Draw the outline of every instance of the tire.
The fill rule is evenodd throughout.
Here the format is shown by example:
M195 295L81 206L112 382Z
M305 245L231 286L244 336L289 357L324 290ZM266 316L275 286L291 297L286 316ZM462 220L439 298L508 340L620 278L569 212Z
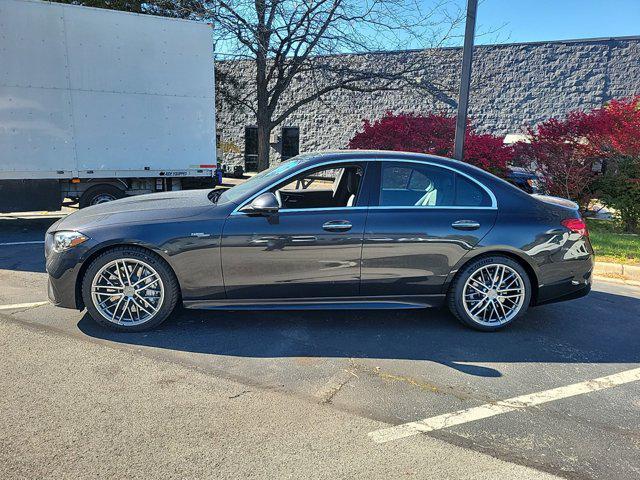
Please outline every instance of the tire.
M457 274L448 292L448 306L453 315L466 326L482 331L495 331L505 327L525 314L531 301L532 289L529 277L524 269L519 263L508 257L499 255L492 255L473 260L464 266Z
M154 253L142 248L125 246L111 249L101 254L91 261L82 279L82 298L90 316L98 324L116 331L136 332L151 329L158 326L166 320L174 310L179 297L179 288L177 280L170 266L160 257Z
M89 188L80 196L79 203L79 207L82 208L123 198L125 195L124 191L112 185L104 184L96 185Z

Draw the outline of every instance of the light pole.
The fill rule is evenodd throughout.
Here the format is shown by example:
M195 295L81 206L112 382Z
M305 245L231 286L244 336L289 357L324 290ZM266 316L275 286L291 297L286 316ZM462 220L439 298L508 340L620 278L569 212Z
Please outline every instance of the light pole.
M477 7L478 0L468 0L467 7L465 34L463 50L461 80L459 94L454 147L454 158L461 161L463 160L464 143L469 97L475 28Z

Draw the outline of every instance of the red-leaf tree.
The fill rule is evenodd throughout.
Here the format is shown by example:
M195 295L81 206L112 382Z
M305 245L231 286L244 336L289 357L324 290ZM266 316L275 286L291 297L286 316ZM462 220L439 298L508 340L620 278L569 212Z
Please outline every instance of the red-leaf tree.
M623 100L613 100L603 107L586 112L580 111L569 112L564 118L552 118L527 129L529 139L514 146L515 161L526 166L533 164L543 176L548 190L550 194L569 198L577 202L584 210L595 194L595 182L599 175L600 167L606 165L608 161L620 157L631 157L640 158L640 97Z
M350 140L348 147L354 149L373 149L418 152L450 157L453 152L456 120L454 116L447 116L443 114L430 114L426 115L408 114L394 114L388 111L383 117L375 121L363 120L363 129ZM507 163L511 160L513 153L510 147L503 144L504 137L476 133L470 123L467 128L464 157L465 161L498 175L505 176Z

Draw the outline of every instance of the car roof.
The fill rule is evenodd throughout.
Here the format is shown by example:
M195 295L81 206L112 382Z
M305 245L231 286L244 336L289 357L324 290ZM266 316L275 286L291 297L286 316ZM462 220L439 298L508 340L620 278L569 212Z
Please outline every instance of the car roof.
M406 160L430 162L448 167L468 173L479 175L484 178L488 176L494 177L490 173L483 170L468 163L445 157L429 154L414 152L383 150L323 150L303 154L298 157L305 157L305 165L312 165L322 163L327 161L354 160L365 160L373 158L382 158L399 161Z

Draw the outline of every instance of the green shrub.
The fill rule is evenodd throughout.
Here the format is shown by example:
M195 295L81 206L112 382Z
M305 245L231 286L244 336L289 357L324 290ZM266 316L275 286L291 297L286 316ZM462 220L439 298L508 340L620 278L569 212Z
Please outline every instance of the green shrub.
M607 206L617 211L618 220L622 223L625 231L629 233L638 233L640 226L640 158L627 157L607 159L606 172L596 180L596 188L599 200Z

